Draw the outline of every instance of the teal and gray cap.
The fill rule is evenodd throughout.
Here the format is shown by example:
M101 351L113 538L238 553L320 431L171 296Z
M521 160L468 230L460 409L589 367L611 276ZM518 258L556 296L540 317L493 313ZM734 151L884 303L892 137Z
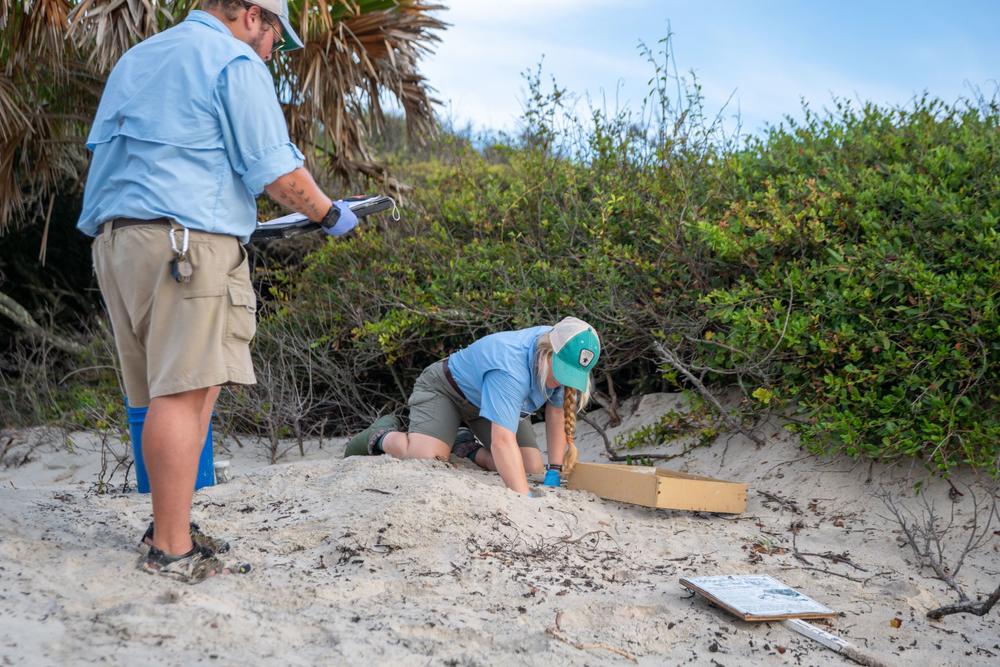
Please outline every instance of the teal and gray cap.
M289 18L288 4L286 0L245 0L256 5L278 16L282 27L284 42L279 50L284 51L290 51L303 48L304 44L291 26Z
M553 349L552 368L553 376L560 384L582 392L588 390L589 374L598 361L600 353L600 342L596 331L588 323L573 317L567 317L556 324L549 334Z

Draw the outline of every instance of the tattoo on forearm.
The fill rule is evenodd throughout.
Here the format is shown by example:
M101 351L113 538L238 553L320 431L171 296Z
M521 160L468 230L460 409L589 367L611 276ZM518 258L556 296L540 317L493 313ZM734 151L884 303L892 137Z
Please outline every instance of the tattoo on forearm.
M293 177L288 179L277 187L273 195L280 203L304 214L314 220L322 219L326 212L307 192L306 188Z

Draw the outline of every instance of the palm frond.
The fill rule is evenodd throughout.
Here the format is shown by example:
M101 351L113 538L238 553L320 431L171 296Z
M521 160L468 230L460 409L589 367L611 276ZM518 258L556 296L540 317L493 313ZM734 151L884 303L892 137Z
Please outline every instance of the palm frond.
M29 125L29 116L23 99L13 81L0 71L0 141L6 141L19 134Z
M166 11L154 0L84 0L70 13L71 33L78 46L89 54L90 61L98 72L108 72L125 52L135 44L159 31L159 19Z
M108 72L129 47L182 19L199 0L0 0L0 234L9 226L43 220L42 209L54 194L78 192L86 172L87 156L84 140ZM307 155L312 167L326 168L347 181L374 178L393 188L400 187L371 153L368 141L384 122L383 94L394 98L404 110L411 139L429 135L435 129L431 89L417 68L420 60L439 39L435 33L447 25L430 14L444 7L424 0L290 0L292 21L306 42L306 48L280 57L272 66L293 137Z
M432 134L436 128L430 87L418 70L418 61L439 39L434 32L447 26L429 13L444 7L417 0L394 2L372 0L368 2L338 2L337 9L343 18L339 22L302 19L306 49L292 53L279 69L279 80L286 82L281 88L293 91L288 109L289 128L294 140L304 147L311 158L318 153L336 174L346 179L357 173L395 184L372 158L367 142L384 122L381 94L387 93L395 97L405 112L409 135L415 139ZM306 0L302 15L312 18L311 7ZM336 14L316 11L319 16Z
M38 212L51 195L76 188L86 171L87 157L83 143L92 115L80 113L77 104L96 105L100 89L94 83L84 64L67 58L60 73L49 72L42 68L27 70L23 66L13 70L15 79L0 73L0 219L0 231L12 224L31 222L33 213Z
M0 0L0 28L3 32L4 42L0 50L8 70L18 61L27 59L49 63L57 72L65 51L64 41L70 5L68 0L36 0L30 3L22 1L10 5L4 0Z

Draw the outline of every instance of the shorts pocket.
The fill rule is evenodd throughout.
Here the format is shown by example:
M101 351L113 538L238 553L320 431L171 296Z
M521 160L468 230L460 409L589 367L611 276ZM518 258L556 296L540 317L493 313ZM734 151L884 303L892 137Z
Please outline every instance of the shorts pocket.
M220 258L213 244L205 241L191 241L188 253L193 272L190 282L179 284L183 298L223 297L226 292L226 282L225 269L220 266Z
M229 308L228 306L226 333L228 337L247 342L253 339L256 329L256 298L250 286L229 284L228 289Z

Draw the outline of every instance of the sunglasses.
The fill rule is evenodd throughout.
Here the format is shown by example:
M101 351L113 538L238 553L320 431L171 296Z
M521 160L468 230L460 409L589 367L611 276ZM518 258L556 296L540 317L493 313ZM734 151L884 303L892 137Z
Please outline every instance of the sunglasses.
M264 21L275 35L272 44L271 55L274 55L285 44L285 40L281 31L276 29L273 23Z

